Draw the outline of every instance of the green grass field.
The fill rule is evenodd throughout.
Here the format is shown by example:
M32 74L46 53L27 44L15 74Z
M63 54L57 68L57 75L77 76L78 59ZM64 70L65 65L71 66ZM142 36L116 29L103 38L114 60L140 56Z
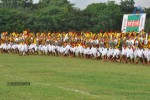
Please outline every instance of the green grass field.
M114 63L91 60L76 58L61 57L43 56L21 56L9 54L0 54L0 100L150 100L150 66L137 65L118 63ZM31 82L30 86L8 86L6 82Z

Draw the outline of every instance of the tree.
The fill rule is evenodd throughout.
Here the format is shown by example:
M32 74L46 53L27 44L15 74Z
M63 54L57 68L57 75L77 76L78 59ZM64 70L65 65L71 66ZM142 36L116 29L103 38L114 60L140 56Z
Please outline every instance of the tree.
M33 24L32 22L32 26L39 31L67 31L69 30L69 18L68 18L71 14L73 10L72 4L66 0L41 0L38 5L38 10L34 13L34 17L35 19Z
M20 31L24 30L25 23L28 18L27 14L23 13L25 12L15 11L17 10L2 8L4 9L0 9L0 32L5 31L9 31L10 32L15 31L22 32Z
M150 21L150 18L147 18L146 21L145 26L145 30L146 32L150 32L150 23L149 25Z
M90 17L89 21L90 25L89 30L96 31L94 32L99 32L101 30L105 31L109 31L113 29L116 30L120 30L121 24L120 25L121 20L120 20L122 16L121 9L120 11L119 5L115 4L115 2L114 1L110 1L106 3L98 3L89 5L85 10L85 13L88 14L86 15ZM116 26L118 27L115 27Z
M146 18L145 29L146 32L150 32L150 23L149 25L150 21L150 8L145 8L144 10L146 14Z
M1 0L2 5L1 6L1 7L6 8L24 8L29 7L33 4L33 0Z
M106 3L94 3L88 6L85 10L81 10L72 6L75 4L71 4L68 0L40 0L40 2L36 4L33 4L33 0L1 0L0 5L0 32L5 31L10 31L8 32L17 31L21 31L20 32L26 29L36 32L41 32L46 31L44 32L51 31L66 31L64 32L71 31L89 31L98 32L101 30L105 31L116 30L120 31L122 22L123 14L126 13L132 13L132 12L134 8L134 0L122 0L120 5L117 4L113 1L109 1ZM146 25L145 29L148 30L150 29L149 25L150 13L150 8L145 8L145 12L147 13L147 18Z
M121 11L125 14L129 14L133 12L134 8L134 4L135 4L134 0L121 0L121 4L120 5Z

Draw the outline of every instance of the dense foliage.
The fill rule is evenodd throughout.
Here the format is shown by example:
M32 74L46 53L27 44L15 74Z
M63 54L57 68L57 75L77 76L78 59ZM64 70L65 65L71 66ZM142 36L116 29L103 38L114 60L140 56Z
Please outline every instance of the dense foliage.
M0 0L0 32L7 31L11 32L15 31L20 32L26 29L34 32L47 31L61 31L59 32L66 31L88 31L99 32L100 30L107 31L120 31L122 22L123 14L128 13L132 13L135 7L134 6L134 0L121 0L121 4L117 4L113 1L109 1L106 3L94 3L88 6L86 9L82 10L72 7L75 5L66 0L40 0L40 2L36 4L34 4L32 0ZM150 8L145 8L145 13L147 13L146 27L145 30L148 31L150 30Z

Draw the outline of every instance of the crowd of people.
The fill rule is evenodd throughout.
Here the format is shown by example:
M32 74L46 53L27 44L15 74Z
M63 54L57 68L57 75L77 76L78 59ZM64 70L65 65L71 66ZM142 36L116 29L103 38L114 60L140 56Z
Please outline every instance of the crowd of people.
M73 32L52 32L34 33L26 31L21 32L23 33L11 32L13 33L4 32L1 34L0 45L0 53L10 53L22 55L26 56L33 55L44 55L55 56L76 57L90 59L101 60L106 62L110 62L131 63L136 64L140 63L146 65L150 65L150 34L143 32L145 31L137 32L128 32L124 33L118 32L99 32L98 34L90 32L79 32L81 33Z

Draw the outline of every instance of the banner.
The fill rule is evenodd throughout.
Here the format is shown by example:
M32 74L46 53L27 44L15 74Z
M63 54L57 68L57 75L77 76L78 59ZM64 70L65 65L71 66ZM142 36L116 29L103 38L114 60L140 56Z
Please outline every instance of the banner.
M144 30L145 22L146 18L146 14L144 13L142 14L125 14L123 18L122 25L122 29L121 29L123 33L127 32L131 31L129 32L134 31L139 32L143 30Z

